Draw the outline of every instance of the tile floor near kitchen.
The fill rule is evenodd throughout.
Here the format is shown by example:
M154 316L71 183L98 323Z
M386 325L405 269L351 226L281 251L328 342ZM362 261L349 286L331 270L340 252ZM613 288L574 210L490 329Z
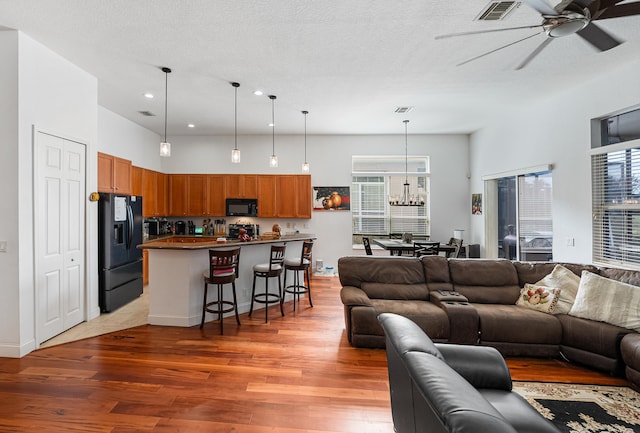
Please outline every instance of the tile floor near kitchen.
M88 322L83 322L68 330L63 333L48 340L40 345L41 348L52 346L125 329L147 324L148 316L148 298L147 287L145 287L142 295L138 298L126 305L110 313L103 314L96 318Z

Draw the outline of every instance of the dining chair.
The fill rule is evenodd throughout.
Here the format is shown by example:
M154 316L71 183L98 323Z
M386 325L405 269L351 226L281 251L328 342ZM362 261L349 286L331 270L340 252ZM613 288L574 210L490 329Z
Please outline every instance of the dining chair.
M454 251L448 251L446 255L447 258L458 258L460 255L460 253L462 246L463 241L460 239L452 237L449 241L447 245L456 247Z
M438 255L439 252L440 242L434 241L414 241L413 246L414 244L413 254L415 257L419 257L427 255Z
M228 312L235 311L236 322L240 326L240 321L238 313L238 307L235 283L237 277L240 257L240 247L227 250L209 250L209 270L204 273L204 296L200 329L204 326L206 313L217 314L220 325L220 334L223 334L223 314ZM223 299L223 284L232 284L233 301L227 301ZM217 287L217 298L213 301L207 301L208 293L208 285L215 284Z
M283 296L282 287L281 276L284 269L284 257L286 245L271 245L269 263L256 264L253 268L254 273L251 297L251 307L248 315L251 316L253 311L253 306L255 302L265 304L265 323L268 323L268 310L269 304L277 303L280 305L281 315L284 316L284 311L281 301ZM265 278L265 289L264 293L255 294L257 277ZM269 292L269 278L277 278L278 286L278 293Z
M362 242L363 244L365 249L366 255L373 255L370 243L370 239L368 237L364 237L362 238Z

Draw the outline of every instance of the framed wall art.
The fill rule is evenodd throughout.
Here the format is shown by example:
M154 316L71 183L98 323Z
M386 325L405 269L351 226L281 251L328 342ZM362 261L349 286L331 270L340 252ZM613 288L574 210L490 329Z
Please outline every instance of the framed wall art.
M333 211L350 210L350 190L348 186L332 187L317 186L313 188L313 209L319 211Z

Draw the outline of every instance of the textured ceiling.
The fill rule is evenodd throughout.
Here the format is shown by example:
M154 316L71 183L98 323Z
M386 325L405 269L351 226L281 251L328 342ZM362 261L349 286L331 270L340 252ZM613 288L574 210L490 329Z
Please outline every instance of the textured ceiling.
M378 1L283 0L233 1L223 0L0 0L0 27L18 29L98 78L100 105L158 133L163 134L164 74L158 67L167 66L173 69L168 81L168 135L232 134L234 90L229 82L238 81L238 130L240 134L270 134L271 102L266 95L275 94L276 133L302 133L305 122L300 110L309 110L307 125L309 134L383 134L404 132L403 119L410 119L409 133L469 133L503 110L515 109L525 101L541 98L640 57L640 16L599 21L598 25L627 43L600 54L576 35L556 39L522 71L514 68L546 37L542 34L459 67L455 64L537 32L533 30L515 30L436 40L435 36L449 33L540 24L540 15L524 3L502 22L482 22L473 20L489 2L482 0ZM393 113L396 106L411 106L415 109L404 115ZM156 117L142 117L140 110L152 111ZM151 101L142 95L150 91L157 96ZM265 96L254 96L254 89L264 90Z

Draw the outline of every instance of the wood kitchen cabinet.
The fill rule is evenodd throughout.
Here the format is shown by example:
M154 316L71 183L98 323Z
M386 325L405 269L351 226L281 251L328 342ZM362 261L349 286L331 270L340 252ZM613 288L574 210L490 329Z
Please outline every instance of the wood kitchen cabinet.
M276 183L276 175L260 175L257 177L258 209L258 217L267 218L277 217L277 206Z
M132 165L131 161L110 155L98 152L98 192L125 194L132 194Z
M188 185L187 181L188 175L180 174L171 174L168 179L169 189L169 214L172 216L187 216L187 193Z
M207 197L206 202L206 215L215 217L218 216L225 216L226 212L226 198L225 189L227 176L223 175L208 175L206 178L206 193Z
M207 198L207 175L188 175L187 180L187 215L192 216L197 216L206 215L207 208L206 204Z
M257 175L251 175L243 174L237 175L231 174L233 175L226 175L226 180L225 189L227 198L250 198L254 199L258 197L258 188Z
M276 187L277 207L276 211L277 217L286 218L311 218L311 181L309 175L281 175L277 177Z
M167 175L156 171L143 169L142 174L143 217L150 217L167 216L168 214L167 199Z
M131 177L131 195L141 196L143 195L142 186L142 178L144 169L136 166L132 166Z
M296 218L311 218L312 210L312 194L311 175L296 175L297 191L297 199Z

